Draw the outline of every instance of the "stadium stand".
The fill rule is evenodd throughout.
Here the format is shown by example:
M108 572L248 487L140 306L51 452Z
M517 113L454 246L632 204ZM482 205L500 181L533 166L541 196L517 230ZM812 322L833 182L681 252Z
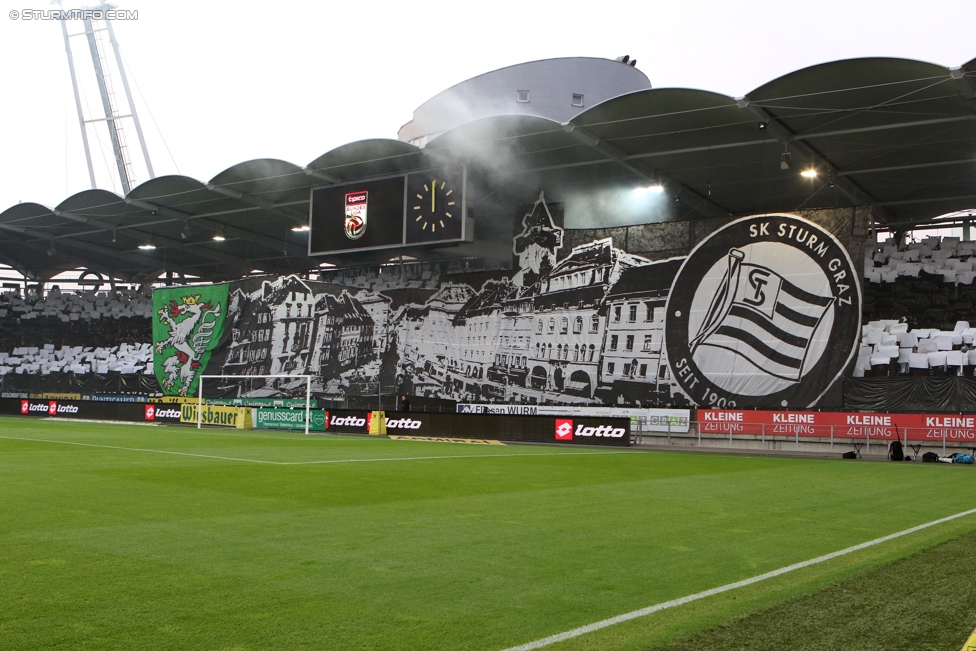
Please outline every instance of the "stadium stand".
M24 299L15 293L0 294L0 338L6 350L0 351L0 374L49 374L53 372L71 372L76 374L117 372L128 373L152 373L151 299L135 291L124 291L111 294L88 291L77 294L63 293L55 287L44 297L29 295Z
M899 247L890 239L879 246L866 247L862 342L853 377L884 377L898 375L959 375L971 377L976 366L976 336L974 304L976 297L976 242L965 242L956 237L927 237L921 241Z

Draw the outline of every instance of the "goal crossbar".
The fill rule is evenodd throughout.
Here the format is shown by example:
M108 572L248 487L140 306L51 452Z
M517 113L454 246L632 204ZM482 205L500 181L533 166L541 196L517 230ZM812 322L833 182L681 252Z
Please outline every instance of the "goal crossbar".
M204 403L203 392L204 379L232 379L243 380L277 378L305 379L306 383L305 410L305 416L304 420L305 430L305 435L309 434L310 419L311 381L314 376L310 375L273 374L265 375L241 375L205 374L199 376L198 391L198 429L202 429L202 408Z

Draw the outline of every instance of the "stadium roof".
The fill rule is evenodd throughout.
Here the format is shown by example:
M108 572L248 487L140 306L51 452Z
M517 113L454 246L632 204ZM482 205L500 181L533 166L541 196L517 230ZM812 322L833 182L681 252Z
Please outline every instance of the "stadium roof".
M273 273L303 272L326 262L347 264L379 261L384 253L354 254L334 258L308 257L306 233L291 230L307 224L309 188L428 168L448 160L537 173L543 178L594 173L599 165L638 183L659 183L682 205L681 218L724 218L755 213L870 204L878 222L895 227L911 226L943 214L976 207L976 59L956 69L905 59L865 58L826 63L787 74L739 98L699 90L666 88L638 91L603 102L563 124L532 116L496 116L464 124L433 139L423 150L404 142L384 139L353 142L330 151L303 167L279 160L255 160L234 165L206 183L183 176L160 177L141 184L124 197L100 189L72 195L53 209L34 203L20 203L0 213L0 261L41 280L80 266L130 280L152 279L165 270L217 280L239 277L257 269ZM453 255L479 255L478 240L454 249ZM801 177L803 170L816 170L817 177ZM427 251L423 256L451 255Z

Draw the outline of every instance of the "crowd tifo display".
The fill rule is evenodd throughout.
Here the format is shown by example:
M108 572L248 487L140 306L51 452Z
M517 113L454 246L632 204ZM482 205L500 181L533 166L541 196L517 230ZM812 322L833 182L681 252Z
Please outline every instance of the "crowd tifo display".
M0 295L0 341L4 342L0 354L0 375L68 373L78 374L119 372L130 374L151 371L151 299L133 290L111 294L87 291L76 294L63 293L55 288L45 296L9 294Z
M797 215L764 215L740 219L716 228L691 247L687 256L656 260L623 250L609 237L567 246L561 204L548 204L541 193L535 204L520 211L513 241L514 268L475 275L443 273L426 289L405 283L380 289L304 280L295 276L247 280L221 285L156 289L153 294L155 373L165 394L195 395L201 373L243 376L226 384L242 395L269 395L290 390L305 381L246 380L249 375L314 375L313 392L323 399L390 392L460 401L534 404L663 406L668 405L814 407L851 363L861 341L859 276L845 247L829 230Z

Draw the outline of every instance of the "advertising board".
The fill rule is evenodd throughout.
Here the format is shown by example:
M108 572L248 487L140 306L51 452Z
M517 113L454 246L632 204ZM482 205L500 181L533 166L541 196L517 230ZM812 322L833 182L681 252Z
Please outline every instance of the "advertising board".
M729 434L826 438L867 439L935 441L976 441L976 414L926 414L747 410L698 410L698 427L702 434Z
M513 405L458 403L455 408L459 414L525 415L601 417L631 418L632 430L636 431L639 423L640 432L660 432L687 433L690 427L691 411L687 409L593 407L546 405Z
M233 427L241 429L250 428L250 408L229 407L205 405L198 415L198 404L182 404L181 409L180 423L199 424L203 425Z
M627 446L631 443L630 419L618 417L570 417L481 414L467 414L400 412L387 412L386 425L387 435L397 435L448 438L465 437L490 440L549 443L565 442L574 444ZM371 411L327 410L327 430L339 433L369 433Z
M175 423L179 423L181 419L181 411L178 407L171 404L155 403L146 403L144 406L144 420L148 422Z
M139 422L144 421L146 404L137 403L91 402L82 400L40 399L20 398L22 399L0 399L0 413L53 418L71 418Z
M257 429L305 430L305 420L306 410L300 409L256 408L254 412L254 418L253 425ZM309 410L310 418L309 429L313 431L326 431L326 412L322 410Z

